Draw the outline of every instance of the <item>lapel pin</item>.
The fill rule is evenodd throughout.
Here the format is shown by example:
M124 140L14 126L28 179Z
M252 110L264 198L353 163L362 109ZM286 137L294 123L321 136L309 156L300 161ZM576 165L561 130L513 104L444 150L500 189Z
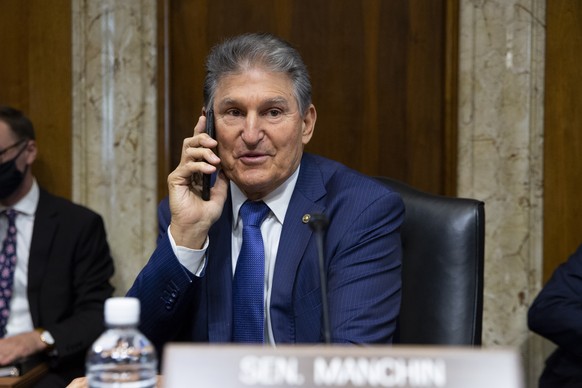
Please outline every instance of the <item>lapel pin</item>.
M309 223L311 216L310 214L304 214L302 218L302 222L305 224Z

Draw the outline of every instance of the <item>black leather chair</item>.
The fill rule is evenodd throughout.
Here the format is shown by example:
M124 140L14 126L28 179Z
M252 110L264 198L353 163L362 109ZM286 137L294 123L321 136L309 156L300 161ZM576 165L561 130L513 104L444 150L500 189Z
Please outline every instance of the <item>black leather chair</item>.
M380 181L401 194L406 208L405 218L401 232L403 248L402 287L402 303L395 343L404 344L445 345L480 345L482 330L484 255L484 231L485 227L484 202L472 199L440 196L424 192L396 180L385 177L375 177Z

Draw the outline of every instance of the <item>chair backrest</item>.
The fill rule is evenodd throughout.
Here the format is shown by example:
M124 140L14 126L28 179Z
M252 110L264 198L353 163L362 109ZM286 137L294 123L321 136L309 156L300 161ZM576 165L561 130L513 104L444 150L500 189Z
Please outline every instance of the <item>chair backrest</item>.
M380 181L401 194L406 210L405 218L401 231L403 250L402 285L402 303L395 343L405 344L466 345L480 345L482 329L485 218L483 202L474 199L440 196L424 192L396 180L385 177L375 177Z

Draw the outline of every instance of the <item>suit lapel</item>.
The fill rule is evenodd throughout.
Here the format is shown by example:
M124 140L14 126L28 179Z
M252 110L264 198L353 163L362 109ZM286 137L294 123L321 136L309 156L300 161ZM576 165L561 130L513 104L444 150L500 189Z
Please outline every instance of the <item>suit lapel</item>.
M41 189L39 197L39 202L36 211L30 249L28 279L28 285L27 290L32 319L35 324L38 324L40 307L38 302L39 292L44 274L51 254L54 237L58 229L57 212L54 208L52 198L48 193Z
M321 171L309 154L305 154L302 163L299 177L286 214L281 234L274 271L270 305L271 313L271 323L276 343L295 343L295 333L292 320L284 311L293 311L293 291L299 265L303 259L305 251L312 234L311 227L302 221L304 215L314 213L322 213L325 209L323 203L317 202L326 194Z

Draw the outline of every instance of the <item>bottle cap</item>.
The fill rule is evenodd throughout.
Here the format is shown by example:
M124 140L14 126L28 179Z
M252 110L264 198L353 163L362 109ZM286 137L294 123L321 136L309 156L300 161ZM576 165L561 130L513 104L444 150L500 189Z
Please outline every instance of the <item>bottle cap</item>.
M105 321L107 325L137 325L139 321L140 309L140 303L139 299L130 297L115 297L105 300L105 310L104 308Z

